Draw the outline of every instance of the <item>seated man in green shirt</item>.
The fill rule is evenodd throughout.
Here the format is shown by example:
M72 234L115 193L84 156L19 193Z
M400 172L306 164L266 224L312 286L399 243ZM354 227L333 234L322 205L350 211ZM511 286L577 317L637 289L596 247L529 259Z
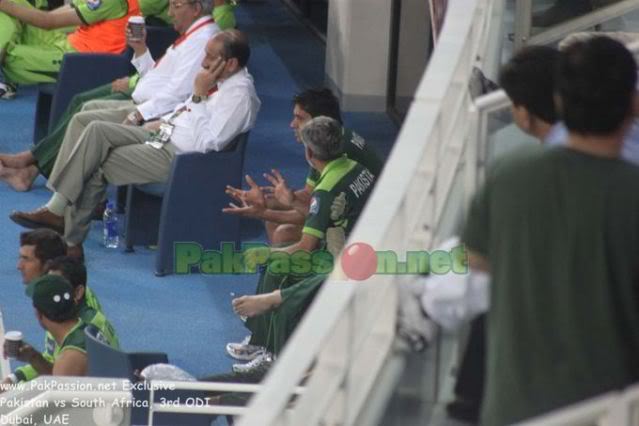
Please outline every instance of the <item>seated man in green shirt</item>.
M275 331L281 337L273 336L273 315L268 310L280 305L275 303L262 310L252 310L250 306L263 299L264 295L274 292L279 298L279 304L289 297L291 301L291 317L299 320L328 272L332 269L333 255L338 253L364 207L374 185L376 176L362 165L345 156L341 124L333 119L321 116L312 119L300 129L300 138L305 148L305 156L310 165L320 173L310 198L309 208L299 241L283 248L257 249L270 251L259 255L277 257L281 252L290 255L301 251L312 252L319 249L326 249L327 267L320 270L316 267L309 273L276 273L278 260L273 260L259 281L255 296L244 296L233 301L234 308L239 314L249 316L245 324L251 332L250 340L245 344L232 343L226 346L230 355L243 360L253 360L247 365L234 365L234 371L243 372L256 368L262 368L262 364L272 362L272 354L263 349L273 341L277 352L282 345L285 337L296 325L288 321L289 330L282 329ZM284 181L279 175L272 178L275 194L291 194ZM252 206L259 212L265 206Z
M257 211L252 207L225 209L227 213L264 220L268 239L271 243L276 245L289 244L299 240L302 235L302 230L309 207L311 195L321 174L310 165L304 188L290 193L288 197L279 200L274 197L269 197L264 200L265 208ZM293 101L293 118L290 125L294 132L297 141L301 143L300 134L300 129L314 117L325 116L342 123L339 101L329 89L308 89L294 96ZM371 171L372 175L379 176L383 167L383 161L363 138L348 128L342 127L341 132L344 152L348 158L359 163ZM246 200L251 204L261 203L259 189L250 177L246 179L251 189L247 191L228 186L227 193L239 202Z
M108 344L115 348L120 346L114 329L104 315L99 301L93 292L86 285L86 267L76 259L65 257L66 247L60 235L50 229L39 229L22 233L20 237L20 256L18 267L22 274L24 283L28 290L36 279L48 273L52 273L64 276L74 287L73 298L80 308L79 315L86 323L95 325L101 332ZM38 376L37 370L31 364L16 368L15 375L18 381L28 381ZM55 341L50 334L46 332L43 358L51 361L55 352Z
M18 349L17 360L30 363L39 375L67 376L86 376L88 365L84 332L86 325L79 317L78 308L72 296L73 289L70 283L64 278L60 276L47 274L37 279L29 288L36 317L41 325L55 340L56 346L51 360L46 359L29 344L23 342ZM16 383L18 378L12 373L5 382ZM5 342L4 353L6 358L7 348Z
M621 44L606 37L597 37L587 41L575 43L560 54L555 70L555 93L558 111L568 130L567 146L528 145L503 156L488 170L484 183L473 199L462 235L468 254L471 268L491 272L490 303L486 325L486 380L481 410L481 425L509 425L611 391L620 390L639 380L639 289L637 278L639 258L639 168L620 158L625 136L633 121L633 107L636 100L637 65L631 53Z

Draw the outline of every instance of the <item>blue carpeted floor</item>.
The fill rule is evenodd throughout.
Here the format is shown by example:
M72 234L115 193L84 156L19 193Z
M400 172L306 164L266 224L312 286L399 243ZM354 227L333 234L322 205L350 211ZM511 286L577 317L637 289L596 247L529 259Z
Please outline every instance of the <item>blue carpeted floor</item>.
M227 341L240 341L246 334L242 324L232 312L230 302L233 295L250 294L254 289L256 276L213 277L197 275L156 278L153 274L153 252L142 249L130 254L117 250L109 250L101 246L101 223L95 222L85 246L90 285L98 295L105 310L117 330L123 347L127 350L157 350L167 352L171 361L197 376L229 371L232 361L225 355L224 346ZM292 95L300 89L323 84L324 47L309 31L299 24L278 0L268 0L260 3L244 3L237 9L239 26L251 36L252 52L249 68L255 78L257 90L263 103L257 125L252 133L247 153L246 172L256 177L273 167L279 168L292 186L301 187L306 171L306 165L300 145L296 144L290 127ZM42 346L43 333L34 317L30 302L24 295L19 273L16 269L19 231L23 230L7 218L12 209L30 210L46 203L50 194L39 179L31 192L19 194L0 183L0 275L2 279L2 295L0 301L6 328L22 330L29 342ZM28 148L31 138L35 99L35 88L20 88L18 99L0 103L0 152L17 152ZM387 154L396 136L396 129L384 114L346 114L345 122L369 140L381 153ZM264 236L259 223L246 221L242 234L249 240L262 240Z

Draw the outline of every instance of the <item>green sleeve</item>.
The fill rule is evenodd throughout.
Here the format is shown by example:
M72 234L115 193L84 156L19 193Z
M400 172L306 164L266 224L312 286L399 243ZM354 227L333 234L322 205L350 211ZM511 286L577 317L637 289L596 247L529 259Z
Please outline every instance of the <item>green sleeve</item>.
M32 365L28 364L17 368L14 373L19 383L20 382L24 382L32 380L36 378L39 374Z
M100 303L97 297L93 291L88 287L85 287L85 300L87 305L97 311L101 312L103 311Z
M315 188L319 179L320 175L318 171L311 167L309 167L309 169L305 183L312 188Z
M71 4L84 24L88 25L107 20L120 18L127 14L128 10L128 3L124 0L73 0Z
M98 339L104 341L111 347L115 349L119 349L119 340L116 333L115 329L112 325L101 312L97 312L92 321L91 320L91 324L97 327L99 331Z
M236 27L236 21L234 11L234 6L228 3L221 6L214 7L212 15L215 21L219 28L223 31L228 29L232 29Z
M144 17L155 17L160 19L169 25L172 21L168 15L169 0L140 0L139 3L140 11Z
M330 227L331 223L330 215L332 210L330 209L333 197L331 193L322 190L313 192L310 202L308 216L307 214L302 233L312 235L320 239L324 239L326 230Z

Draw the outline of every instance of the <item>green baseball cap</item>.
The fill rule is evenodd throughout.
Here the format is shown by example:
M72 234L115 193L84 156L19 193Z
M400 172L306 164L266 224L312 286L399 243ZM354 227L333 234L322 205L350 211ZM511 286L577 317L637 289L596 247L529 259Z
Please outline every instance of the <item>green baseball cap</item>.
M25 291L27 295L32 298L34 307L49 317L65 313L75 309L75 302L73 298L73 289L68 280L58 275L46 274L30 282Z

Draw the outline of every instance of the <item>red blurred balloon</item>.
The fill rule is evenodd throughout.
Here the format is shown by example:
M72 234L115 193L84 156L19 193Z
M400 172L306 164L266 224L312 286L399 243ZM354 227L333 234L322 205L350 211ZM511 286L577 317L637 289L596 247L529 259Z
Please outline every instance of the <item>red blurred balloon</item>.
M377 269L377 256L373 247L365 243L353 243L345 248L341 258L341 265L344 272L349 279L361 281L367 279L375 273Z

